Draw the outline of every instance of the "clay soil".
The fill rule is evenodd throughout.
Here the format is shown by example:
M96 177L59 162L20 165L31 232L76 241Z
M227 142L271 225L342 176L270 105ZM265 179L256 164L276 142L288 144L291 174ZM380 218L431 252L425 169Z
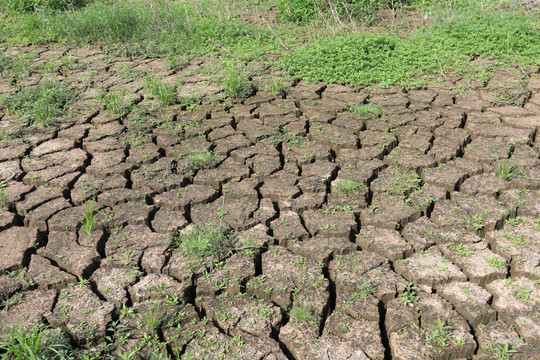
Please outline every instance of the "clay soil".
M25 131L24 118L0 108L0 127L12 136L0 142L0 177L3 200L0 210L0 334L5 335L15 326L49 325L49 334L60 328L71 346L91 349L102 358L136 350L138 358L146 358L155 347L181 359L503 359L505 346L512 359L540 359L540 84L538 69L499 69L487 85L450 77L419 89L377 88L367 89L290 81L286 96L267 93L264 79L273 69L261 69L253 79L258 91L246 99L225 101L221 82L201 70L214 65L210 59L196 59L180 69L170 69L164 59L110 58L98 48L11 47L4 50L13 56L33 52L31 75L21 84L31 86L45 82L52 76L39 64L58 63L69 53L74 65L54 76L75 95L70 111L52 125ZM174 233L213 222L232 232L238 244L219 264L194 268L195 258L177 251L168 251ZM146 73L177 86L179 100L196 94L192 101L163 107L145 88ZM215 163L192 171L185 160L196 149L214 153ZM0 94L14 95L22 80L0 78ZM122 111L115 112L102 100L105 93L121 94ZM375 115L361 115L350 107L368 103L382 110ZM83 231L86 210L93 203L95 214L91 231ZM496 100L490 89L516 96Z

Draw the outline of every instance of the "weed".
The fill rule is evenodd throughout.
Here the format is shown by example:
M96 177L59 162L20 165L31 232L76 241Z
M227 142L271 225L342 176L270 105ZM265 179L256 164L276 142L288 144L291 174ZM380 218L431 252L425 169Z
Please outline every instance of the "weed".
M510 179L515 173L517 171L517 167L513 165L507 160L505 160L501 161L497 160L496 170L496 174L501 180L506 181Z
M491 257L493 258L486 257L485 259L492 267L497 268L505 268L506 264L505 260L495 257Z
M361 104L359 105L355 105L348 108L348 111L353 112L359 115L364 116L375 118L381 116L382 114L382 109L380 106L373 104Z
M432 330L430 335L427 331L424 331L425 341L430 344L434 344L440 347L446 347L450 345L449 342L453 337L452 330L451 326L446 324L444 320L438 319L437 324L432 326Z
M273 95L283 95L287 92L285 92L285 87L284 82L282 78L272 78L268 80L267 84L270 91Z
M221 226L212 223L208 223L202 226L195 225L190 231L184 231L175 235L171 243L170 250L179 249L185 256L193 256L201 258L214 257L216 261L223 258L231 251L234 240Z
M5 184L0 184L0 208L7 208L10 204L9 198L8 197L4 191L5 187Z
M158 99L163 106L167 106L173 104L176 98L176 91L175 87L166 84L152 77L149 77L146 82L146 87L150 93Z
M189 174L193 174L197 171L201 169L210 167L210 166L214 165L217 159L216 155L212 152L207 150L195 150L184 157L184 170Z
M525 300L526 301L530 300L530 295L532 292L533 291L529 288L525 287L520 287L516 290L513 290L511 294L516 298Z
M270 141L274 144L276 145L282 143L287 143L291 145L301 145L303 142L301 138L298 135L294 134L289 134L287 129L286 128L278 131L270 137Z
M0 339L0 353L4 353L1 358L22 360L33 359L59 359L64 358L62 355L67 347L58 339L54 339L54 335L47 341L52 344L47 346L44 338L47 327L40 324L38 324L29 329L25 329L22 325L12 328L8 334Z
M63 114L67 110L68 104L72 99L69 90L63 84L49 81L39 85L24 87L20 88L16 93L10 96L0 97L0 107L5 106L8 114L13 113L21 115L24 119L28 119L31 124L40 124L44 126L49 126L54 118Z
M300 322L309 322L312 318L313 315L311 310L309 309L310 308L297 306L293 309L291 314L294 319L297 323Z
M362 182L356 181L352 179L345 179L336 184L336 188L337 190L348 194L353 192L355 193L366 189L366 185Z
M379 83L384 86L396 83L408 88L418 81L418 76L458 70L470 71L468 56L480 56L503 59L508 62L537 63L540 40L540 33L522 16L498 12L494 13L465 14L416 32L405 38L399 38L395 36L360 33L320 39L283 57L280 62L290 74L308 81L340 82L356 85L368 85Z
M513 349L511 349L510 345L507 343L503 344L505 345L499 344L499 345L495 347L492 340L492 342L488 342L488 346L487 347L490 352L491 352L491 356L493 359L500 360L509 360L513 355L514 354L518 352L517 350Z
M471 250L475 250L473 246L466 247L461 243L449 242L448 241L447 246L458 255L466 257L469 257L471 254Z
M376 290L376 289L373 285L371 280L362 279L361 283L357 286L357 293L362 299L367 300L369 296L375 294Z
M236 71L232 69L229 72L228 77L224 81L224 89L226 95L232 98L244 98L250 96L253 92L253 85L250 79L240 71Z
M399 295L399 298L401 298L405 306L416 303L419 299L418 295L416 293L417 287L415 287L413 283L410 282L406 284L402 284L405 288L403 292Z
M91 199L91 200L87 201L84 207L84 220L81 229L82 232L87 234L91 234L94 228L94 217L96 212L95 209L95 198Z
M123 105L123 93L120 91L114 91L106 93L103 97L103 105L106 110L114 114L123 115L126 109Z
M150 330L154 330L159 327L163 320L162 316L161 305L159 301L154 301L153 304L149 304L145 311L141 312L141 316L146 325Z
M23 79L29 77L31 73L29 61L37 57L37 54L22 54L15 56L8 56L0 53L0 77L6 78L11 75L17 79Z

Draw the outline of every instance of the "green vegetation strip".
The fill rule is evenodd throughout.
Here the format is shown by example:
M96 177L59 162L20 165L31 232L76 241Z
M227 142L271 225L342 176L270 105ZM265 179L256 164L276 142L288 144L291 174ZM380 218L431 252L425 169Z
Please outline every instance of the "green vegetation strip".
M194 7L184 3L126 1L117 3L107 4L93 2L78 10L62 11L43 10L35 12L11 13L7 21L0 25L0 42L15 43L35 43L67 42L78 44L84 44L98 41L108 43L129 43L129 51L138 55L167 54L174 53L189 57L221 53L228 55L232 54L238 59L246 61L259 57L266 53L275 52L280 46L277 39L269 29L254 26L238 21L227 21L199 13ZM125 48L125 44L119 48Z
M511 63L519 62L523 65L540 65L540 32L525 16L499 12L468 15L462 15L417 32L406 38L400 38L396 36L360 33L322 39L292 53L282 58L282 64L291 74L308 81L338 82L355 85L368 85L379 83L384 86L394 84L406 85L420 76L430 74L442 75L446 72L459 71L468 71L470 57L479 56Z

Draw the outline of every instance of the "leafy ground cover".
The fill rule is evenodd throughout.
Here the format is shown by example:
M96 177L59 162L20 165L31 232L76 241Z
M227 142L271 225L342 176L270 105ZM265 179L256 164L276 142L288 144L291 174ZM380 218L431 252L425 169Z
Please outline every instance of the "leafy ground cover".
M272 0L256 1L50 1L7 0L0 4L0 359L27 359L535 359L540 352L539 302L540 76L537 8L521 7L513 1L312 1Z

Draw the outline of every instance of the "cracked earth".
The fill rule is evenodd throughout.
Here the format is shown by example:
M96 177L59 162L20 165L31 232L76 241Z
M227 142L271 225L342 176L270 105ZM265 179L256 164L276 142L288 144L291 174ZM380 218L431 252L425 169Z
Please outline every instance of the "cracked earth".
M540 78L537 70L499 69L487 85L455 77L404 93L400 88L372 89L292 82L286 95L274 96L262 89L243 101L225 102L221 84L205 71L213 62L203 58L171 71L163 59L110 58L98 48L11 48L5 49L11 56L34 53L31 75L22 81L12 78L0 79L0 94L14 94L20 85L34 86L50 79L42 64L60 62L67 52L75 65L67 72L58 71L53 78L69 87L77 99L57 124L27 134L22 130L27 120L0 108L0 127L15 136L0 142L0 177L3 202L0 208L0 335L21 323L27 330L36 324L49 324L48 334L62 329L62 336L74 346L92 348L106 356L136 350L139 358L149 357L150 344L161 344L170 356L188 359L495 359L506 346L514 359L540 359ZM173 234L211 223L219 224L233 233L238 245L222 261L193 268L193 256L169 249ZM179 84L177 98L201 100L163 107L145 91L144 73L154 75L166 83ZM193 150L212 152L216 162L194 171L185 164ZM121 94L122 114L111 113L100 100L107 93ZM95 206L93 231L82 231L88 204ZM360 103L379 110L368 114L349 110ZM264 82L266 69L261 68L253 83Z

